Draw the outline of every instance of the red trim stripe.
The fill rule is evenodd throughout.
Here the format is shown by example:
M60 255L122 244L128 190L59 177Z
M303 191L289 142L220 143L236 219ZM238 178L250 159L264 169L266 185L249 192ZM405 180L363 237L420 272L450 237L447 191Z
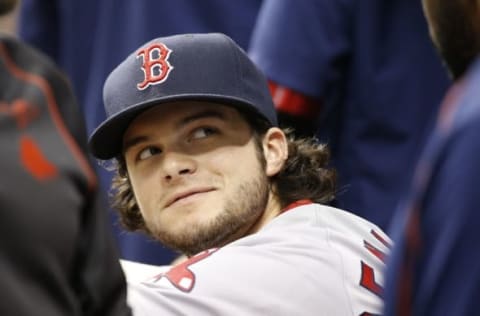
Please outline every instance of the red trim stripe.
M310 204L314 203L311 200L307 199L303 199L292 203L285 207L281 212L282 213L283 213L297 207Z
M17 66L9 54L7 49L3 43L0 43L0 54L5 61L6 68L10 71L12 75L23 81L27 82L38 87L43 93L46 99L49 112L52 119L56 127L63 139L65 143L69 148L85 174L87 178L88 189L93 190L97 185L96 176L93 170L90 166L87 159L66 127L58 110L58 108L54 94L50 85L45 79L35 74L26 72Z
M269 87L271 95L277 111L289 114L295 116L299 116L309 118L316 116L320 113L322 107L322 103L318 100L304 95L289 88L280 85L274 82L269 81Z
M392 248L392 245L378 233L374 230L372 228L371 233L377 240L378 240L386 247L390 249Z

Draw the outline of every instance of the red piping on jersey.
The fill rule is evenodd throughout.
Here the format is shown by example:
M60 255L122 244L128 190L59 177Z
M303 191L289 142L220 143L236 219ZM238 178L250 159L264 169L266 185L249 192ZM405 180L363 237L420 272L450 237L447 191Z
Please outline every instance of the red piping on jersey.
M59 133L84 172L87 178L88 189L93 190L97 184L95 174L93 170L72 136L66 127L58 111L56 100L52 91L52 88L45 79L35 74L26 72L17 66L11 58L3 42L0 46L0 53L5 61L6 68L10 71L12 75L26 82L28 82L38 87L43 93L47 101L47 106L51 117Z
M299 116L305 118L313 118L317 116L320 112L322 103L318 100L295 91L287 87L279 85L280 84L270 81L269 82L269 87L271 95L277 111L295 116Z
M39 180L44 180L54 178L58 173L56 166L49 162L45 157L42 151L34 141L30 137L22 135L20 139L20 158L24 167L29 171L29 173Z
M306 205L314 203L310 200L308 199L303 199L294 202L290 204L283 209L281 210L280 214L281 214L294 208L305 205Z

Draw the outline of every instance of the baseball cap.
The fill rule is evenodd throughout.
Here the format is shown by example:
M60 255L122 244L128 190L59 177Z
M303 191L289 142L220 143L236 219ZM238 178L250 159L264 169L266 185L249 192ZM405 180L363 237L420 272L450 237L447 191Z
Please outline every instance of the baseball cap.
M89 139L89 147L95 157L105 160L113 158L121 153L124 133L134 118L146 109L168 103L185 100L205 101L234 106L262 116L273 126L278 126L275 110L268 86L266 78L248 57L246 53L229 37L220 33L206 33L204 34L184 34L158 38L148 42L131 54L110 73L103 87L103 97L107 118L94 130Z

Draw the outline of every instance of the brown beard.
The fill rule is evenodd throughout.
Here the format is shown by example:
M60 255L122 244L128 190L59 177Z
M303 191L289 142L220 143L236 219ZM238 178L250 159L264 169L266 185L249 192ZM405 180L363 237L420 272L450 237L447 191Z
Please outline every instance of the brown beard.
M269 196L269 189L268 178L262 170L257 178L244 183L239 187L237 197L227 200L224 211L206 225L194 225L187 230L180 233L174 234L163 228L158 229L152 232L156 238L162 242L165 246L179 251L188 256L194 255L204 250L222 246L242 236L259 218L265 210Z

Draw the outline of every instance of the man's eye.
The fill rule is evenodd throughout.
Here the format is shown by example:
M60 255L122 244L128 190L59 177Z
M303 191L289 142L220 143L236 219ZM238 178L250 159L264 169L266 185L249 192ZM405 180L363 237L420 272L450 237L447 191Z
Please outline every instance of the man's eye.
M139 152L138 159L140 160L144 160L149 158L152 156L161 152L160 149L159 149L155 147L148 147Z
M206 127L202 127L195 130L192 134L191 138L194 139L200 139L205 138L213 134L217 133L217 130L213 128Z

